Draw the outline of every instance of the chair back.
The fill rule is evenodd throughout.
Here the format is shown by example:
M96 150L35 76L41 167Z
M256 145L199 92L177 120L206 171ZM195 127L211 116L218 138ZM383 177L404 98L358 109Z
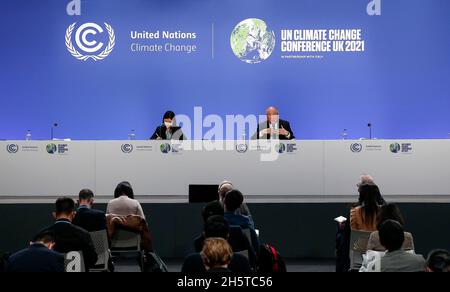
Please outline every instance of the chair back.
M94 267L95 268L90 269L90 271L108 271L108 265L110 257L110 252L109 248L108 235L106 230L99 230L101 231L91 232L90 231L90 235L94 245L96 253L97 253L98 259Z
M141 238L139 234L134 232L123 229L117 228L112 236L111 241L111 251L120 253L121 252L141 252Z
M363 254L365 254L367 250L367 247L370 235L372 232L368 231L364 231L352 230L350 237L350 254L349 252L350 260L350 270L360 270L363 260Z

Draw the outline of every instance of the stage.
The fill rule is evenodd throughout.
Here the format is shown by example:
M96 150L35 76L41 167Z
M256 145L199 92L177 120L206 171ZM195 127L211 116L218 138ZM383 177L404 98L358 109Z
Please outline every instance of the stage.
M356 201L356 184L361 174L371 174L379 186L384 197L390 201L410 203L424 202L429 203L450 202L450 140L308 140L286 141L179 141L122 141L0 141L0 186L0 203L52 203L59 196L76 196L81 188L93 189L98 203L107 203L112 196L115 186L122 181L129 181L133 186L136 197L141 203L188 203L189 184L214 185L229 179L245 196L248 203L346 203Z

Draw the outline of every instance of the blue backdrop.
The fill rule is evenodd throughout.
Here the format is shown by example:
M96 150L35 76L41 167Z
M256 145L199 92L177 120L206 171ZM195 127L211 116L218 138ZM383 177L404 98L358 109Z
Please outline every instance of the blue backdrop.
M76 139L126 139L130 129L136 129L137 138L148 139L166 109L193 116L193 106L202 106L204 114L261 114L268 105L278 105L282 117L290 121L298 139L337 139L344 128L348 129L350 138L367 137L367 121L374 123L374 136L381 138L446 138L450 132L450 16L450 0L382 0L382 16L369 16L366 12L367 0L241 0L82 0L82 16L68 16L65 9L69 1L55 0L1 0L0 7L0 139L24 139L27 128L32 130L34 140L50 138L50 125L56 121L60 124L54 136ZM287 28L361 28L366 45L364 53L326 53L321 60L282 59L280 49L280 30ZM116 45L110 56L101 61L80 61L69 55L64 42L66 28L74 22L110 22L116 33ZM270 58L258 64L247 64L236 58L230 47L230 34L238 22L251 17L263 19L276 35L276 47ZM130 31L137 29L197 32L198 52L192 54L176 53L164 54L134 53L130 51ZM214 41L211 35L214 24Z

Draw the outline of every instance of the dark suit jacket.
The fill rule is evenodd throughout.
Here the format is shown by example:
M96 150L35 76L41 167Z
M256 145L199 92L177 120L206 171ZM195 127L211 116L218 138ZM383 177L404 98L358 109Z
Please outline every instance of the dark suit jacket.
M280 119L279 122L279 127L280 129L283 128L290 133L290 135L289 139L285 136L280 135L279 138L281 140L290 140L295 139L294 133L293 132L290 126L290 123L287 121ZM261 131L268 128L270 126L269 125L268 121L259 125L258 126L257 131L252 137L252 139L270 139L270 135L268 134L265 136L260 138L259 135L260 131Z
M103 230L107 230L106 221L106 216L104 212L99 210L90 209L82 205L77 211L77 213L72 223L75 225L80 227L89 232L93 232Z
M182 267L182 273L205 273L206 269L203 263L200 253L195 253L188 256L185 260ZM234 273L250 273L251 271L250 267L249 262L245 256L238 254L234 254L232 258L231 262L228 268L230 270Z
M91 238L89 233L85 230L71 223L67 220L57 220L55 224L51 226L43 231L49 231L55 233L55 251L62 253L67 253L71 251L82 251L86 269L86 271L89 271L89 268L94 266L97 261L97 255Z
M64 261L64 256L61 254L51 250L42 244L37 243L31 245L27 248L16 253L9 257L7 264L6 271L9 272L65 272Z
M166 135L166 131L167 129L165 125L161 125L157 127L154 133L151 137L150 140L155 140L159 137L163 140L168 140ZM169 130L172 134L172 140L184 140L184 135L181 129L181 127L173 127Z

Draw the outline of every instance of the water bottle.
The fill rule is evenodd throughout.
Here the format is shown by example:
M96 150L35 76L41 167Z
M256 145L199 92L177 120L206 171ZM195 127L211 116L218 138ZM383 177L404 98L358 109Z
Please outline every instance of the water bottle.
M131 130L131 132L129 134L129 140L135 140L136 135L135 134L135 130Z
M344 129L342 133L341 132L342 140L346 140L348 136L347 129Z
M270 127L272 131L271 138L272 140L276 140L279 139L279 134L278 136L275 132L278 130L279 130L278 122L272 123Z
M27 131L25 139L27 141L31 141L32 139L31 130L27 130Z

